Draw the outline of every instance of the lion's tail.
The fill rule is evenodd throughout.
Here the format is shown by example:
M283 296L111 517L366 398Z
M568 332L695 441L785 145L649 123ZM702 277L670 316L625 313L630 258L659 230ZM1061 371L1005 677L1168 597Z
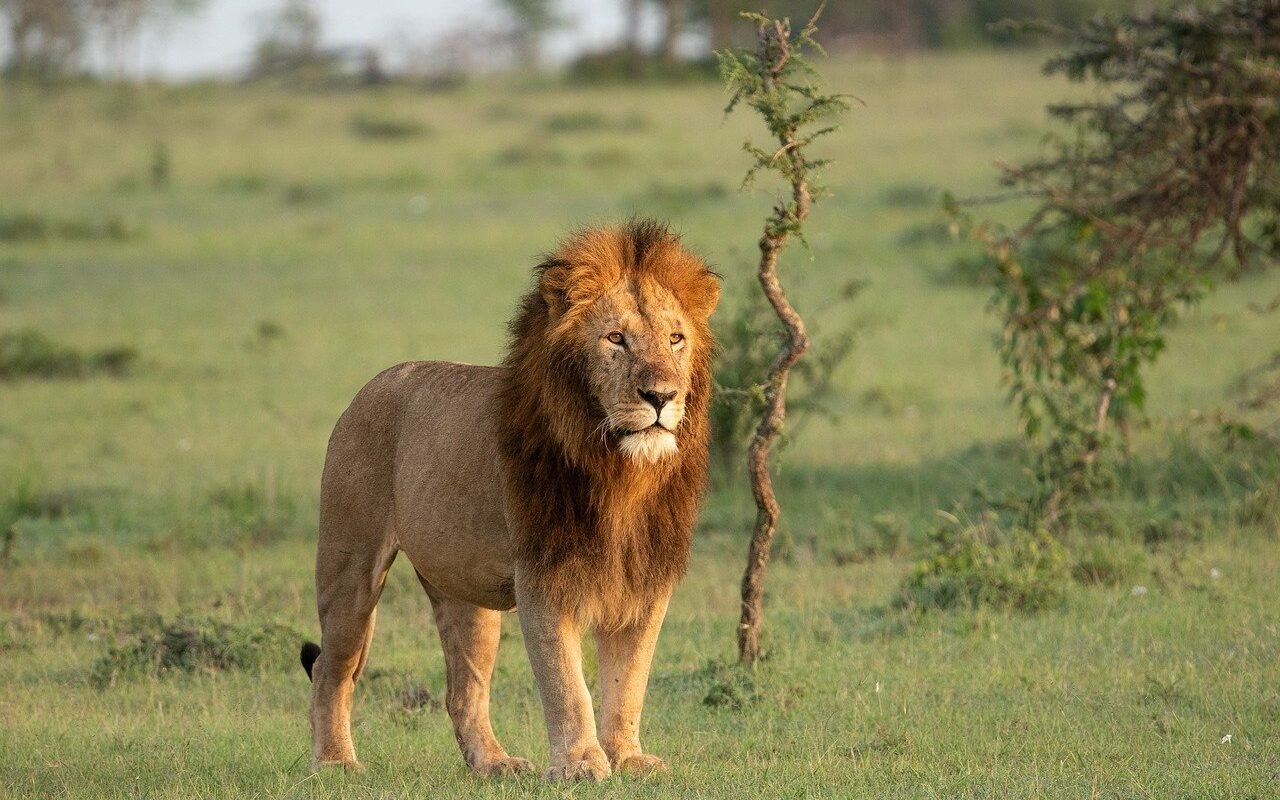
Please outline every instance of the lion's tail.
M321 648L317 643L307 641L302 644L300 655L300 660L302 665L310 680L312 677L312 669L314 664L321 652Z

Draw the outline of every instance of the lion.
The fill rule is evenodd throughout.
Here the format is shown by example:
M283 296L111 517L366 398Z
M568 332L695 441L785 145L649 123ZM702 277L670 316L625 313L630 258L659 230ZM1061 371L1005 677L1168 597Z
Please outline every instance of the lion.
M432 603L444 654L447 682L446 706L465 762L477 775L507 775L534 769L528 760L508 755L491 728L488 706L502 611L516 610L543 708L550 749L549 780L603 779L612 773L666 770L665 762L641 749L640 720L652 657L671 592L686 570L694 525L708 476L712 335L709 320L719 298L719 278L663 224L643 220L575 233L542 261L510 327L510 349L501 367L420 361L393 366L370 381L342 414L329 441L322 481L315 581L322 645L304 644L301 661L313 681L310 711L314 762L360 770L350 730L353 689L369 655L379 597L392 561L403 551ZM600 728L583 673L581 636L594 630L599 654Z

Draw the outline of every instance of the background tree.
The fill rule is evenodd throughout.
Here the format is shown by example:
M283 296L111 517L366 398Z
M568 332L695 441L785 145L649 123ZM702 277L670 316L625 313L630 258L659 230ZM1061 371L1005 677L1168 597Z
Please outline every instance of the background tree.
M174 16L193 13L204 5L204 0L85 0L89 18L94 33L101 41L107 61L107 70L115 80L124 80L128 77L130 54L137 55L142 31L147 22L162 22Z
M678 43L688 17L688 7L687 0L662 0L663 18L662 35L659 46L659 54L666 63L674 63L679 60Z
M764 225L757 276L763 293L786 331L786 338L757 389L763 398L763 411L748 450L748 467L757 514L742 584L742 605L738 636L740 661L753 665L760 655L760 632L763 621L763 584L780 513L769 470L769 454L784 429L788 380L792 369L810 346L804 322L787 297L778 277L778 258L792 235L803 238L803 227L818 189L810 178L825 162L808 158L807 149L816 139L833 131L834 126L811 128L848 108L844 98L820 93L816 73L803 57L807 49L820 49L813 38L821 4L802 30L793 36L789 20L749 14L756 27L757 44L755 50L719 52L722 72L732 94L726 113L745 103L759 114L778 146L764 149L747 142L743 147L755 160L743 183L750 183L762 169L778 173L785 181L790 195L780 198Z
M500 4L515 21L514 42L517 60L525 67L536 67L540 61L542 44L546 35L562 23L561 18L555 13L553 0L501 0Z
M70 73L78 67L81 53L87 37L88 19L86 4L80 0L0 0L0 13L8 19L11 53L6 72L20 79L33 77L54 78Z
M261 34L255 48L251 72L254 77L282 76L307 80L313 79L320 70L323 58L320 45L323 24L321 16L310 0L286 0L283 4L263 18Z
M988 222L974 227L998 265L992 302L1004 325L1000 348L1013 400L1030 437L1044 436L1039 472L1042 484L1039 513L1055 521L1064 501L1095 485L1114 442L1115 425L1143 408L1148 391L1144 371L1162 351L1169 327L1184 308L1202 298L1215 284L1275 261L1280 249L1280 0L1230 0L1217 5L1095 19L1070 32L1067 49L1047 63L1046 72L1096 84L1098 99L1050 106L1051 116L1070 125L1075 135L1056 139L1051 157L1005 168L1004 183L1036 203L1028 219L1012 232Z
M642 0L625 0L624 11L623 50L628 60L632 71L639 72L640 62L643 56L641 39L642 7Z

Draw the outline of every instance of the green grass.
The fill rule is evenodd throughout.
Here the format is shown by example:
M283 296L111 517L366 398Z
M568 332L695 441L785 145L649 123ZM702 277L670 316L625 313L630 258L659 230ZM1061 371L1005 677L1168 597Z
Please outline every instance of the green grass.
M786 517L767 591L766 659L753 675L732 667L739 577L751 512L741 481L722 476L703 516L690 575L677 594L658 651L645 719L645 744L673 764L665 778L564 789L531 780L482 783L467 775L442 710L405 708L406 689L443 696L443 668L426 600L406 563L397 563L383 600L369 674L357 693L357 748L370 770L364 777L309 773L306 680L299 667L125 675L103 689L92 682L94 664L113 646L128 646L140 616L186 616L315 632L311 538L324 445L333 422L360 385L384 366L413 357L495 362L533 259L569 227L643 213L668 217L736 288L749 280L769 187L737 194L750 118L720 119L725 95L714 84L569 90L493 83L428 96L394 88L363 94L292 95L250 88L148 87L138 92L0 90L0 218L46 234L0 239L0 331L36 330L77 353L127 346L138 353L127 375L0 380L0 528L13 532L0 561L0 796L987 797L1270 797L1280 790L1280 500L1259 493L1275 476L1275 452L1224 451L1201 419L1232 405L1233 379L1276 349L1280 317L1240 313L1245 304L1280 294L1276 276L1225 286L1181 322L1151 380L1153 424L1139 431L1118 495L1090 511L1085 532L1121 541L1114 554L1094 542L1063 605L1031 616L983 609L914 616L891 604L925 534L978 487L995 496L1017 488L1025 469L1014 417L1003 401L983 290L940 279L962 248L932 236L903 235L937 220L930 205L940 188L981 195L995 190L993 161L1032 153L1043 130L1043 103L1080 91L1040 76L1033 54L973 54L828 64L830 84L865 100L826 146L833 197L814 209L811 256L790 250L782 267L802 311L851 278L869 283L855 304L862 335L835 393L839 421L809 420L786 448L779 486ZM542 716L513 617L495 680L494 722L509 750L546 763ZM168 185L154 189L149 174L159 141L168 155ZM128 230L129 236L62 235L71 231Z

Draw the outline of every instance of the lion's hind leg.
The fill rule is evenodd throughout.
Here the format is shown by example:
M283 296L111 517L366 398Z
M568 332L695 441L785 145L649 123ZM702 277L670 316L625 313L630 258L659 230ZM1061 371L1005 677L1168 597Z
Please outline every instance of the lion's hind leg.
M533 766L528 760L509 756L493 734L489 714L490 683L499 645L501 626L501 612L446 597L421 581L430 598L445 657L447 686L446 706L454 727L455 736L468 767L476 774L485 776L511 775L533 771Z
M304 667L309 656L313 661L309 670L312 680L311 720L314 766L340 765L349 770L362 771L351 736L351 709L355 683L366 664L375 626L377 604L388 571L396 555L395 549L347 552L328 547L327 557L317 561L317 596L322 635L319 652L304 652ZM325 549L326 537L321 533L321 547Z

